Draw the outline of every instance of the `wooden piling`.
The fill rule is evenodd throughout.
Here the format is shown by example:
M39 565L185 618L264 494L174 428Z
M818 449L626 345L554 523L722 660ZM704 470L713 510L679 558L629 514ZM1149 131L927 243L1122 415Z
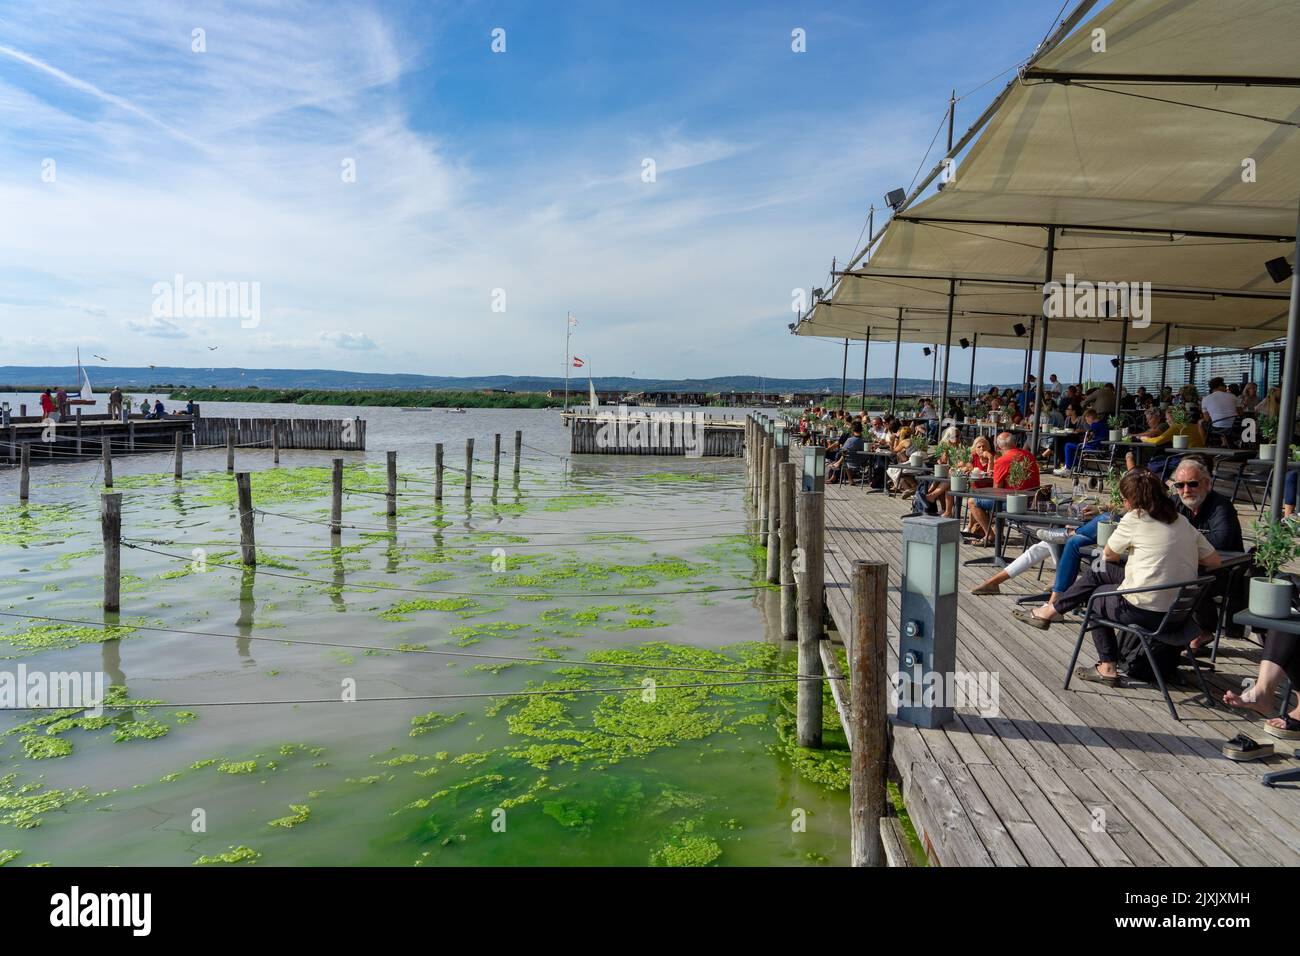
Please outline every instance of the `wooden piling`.
M111 440L105 431L101 430L100 442L101 446L102 467L104 479L104 486L109 488L113 487L113 477L111 447Z
M174 437L174 480L181 480L183 476L183 433L177 432Z
M517 429L515 433L514 448L513 474L516 479L520 476L522 441L522 431Z
M273 464L280 464L280 451L278 423L272 421L271 426L271 432L273 456Z
M774 440L771 436L764 434L761 440L760 451L760 461L758 479L758 511L760 538L760 542L764 541L769 529L769 478L771 471L771 463L774 456Z
M343 476L343 459L335 457L332 461L332 476L331 485L332 491L330 529L331 536L337 537L341 535Z
M822 491L800 491L797 496L796 525L800 555L804 570L798 577L798 674L802 677L820 677L823 673L819 650L823 632L824 572L824 497ZM797 688L797 742L800 747L820 748L822 740L822 719L823 703L821 681L801 679Z
M441 502L443 498L444 460L444 447L442 443L435 444L435 484L434 497L436 502Z
M492 480L495 487L499 482L499 471L501 448L501 435L497 432L494 437L493 474Z
M128 421L127 426L127 439L128 451L132 453L136 452L135 427L135 421Z
M397 512L397 454L395 450L386 452L387 460L386 516L395 516Z
M465 498L470 498L473 472L473 458L474 438L466 438L466 445L465 489Z
M75 414L76 421L75 424L75 454L79 456L83 454L82 437L82 407L77 407Z
M30 442L24 442L21 447L20 458L19 500L26 502L29 497L30 475Z
M796 546L795 513L795 499L796 465L787 462L780 465L779 490L780 571L782 638L794 641L797 637L797 604L793 568L793 553Z
M768 583L777 584L780 580L780 473L785 460L786 449L774 447L768 481L768 534L766 540L767 555L766 578Z
M888 564L880 561L855 561L853 565L851 602L853 629L848 650L850 676L851 774L850 778L851 866L884 866L886 862L880 835L880 819L886 815L887 742L888 728L887 705L887 586Z
M235 475L240 526L241 559L243 564L250 567L256 565L256 552L254 530L254 514L252 502L250 476L248 472L240 472Z
M120 610L120 549L121 527L121 493L101 493L101 521L104 558L104 578L103 611L115 612Z
M226 470L229 472L234 472L235 446L235 440L234 432L228 428L226 432L226 440L227 462Z

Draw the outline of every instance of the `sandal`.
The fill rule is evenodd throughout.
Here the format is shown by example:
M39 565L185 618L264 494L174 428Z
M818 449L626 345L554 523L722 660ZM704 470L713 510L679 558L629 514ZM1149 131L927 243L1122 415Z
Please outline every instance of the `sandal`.
M1030 612L1021 610L1014 610L1012 613L1013 618L1024 623L1041 630L1048 630L1051 622L1037 617Z
M1266 758L1272 756L1275 748L1272 744L1260 744L1244 734L1240 734L1223 744L1221 749L1224 756L1235 761L1247 761Z
M987 582L971 589L970 594L984 596L988 595L997 595L1001 594L999 584Z
M1085 668L1081 666L1075 669L1075 677L1082 681L1101 684L1112 687L1118 687L1122 685L1124 678L1118 675L1114 676L1103 675L1095 668Z
M1265 732L1279 739L1300 740L1300 721L1288 715L1283 717L1284 727L1279 727L1267 722L1263 725Z

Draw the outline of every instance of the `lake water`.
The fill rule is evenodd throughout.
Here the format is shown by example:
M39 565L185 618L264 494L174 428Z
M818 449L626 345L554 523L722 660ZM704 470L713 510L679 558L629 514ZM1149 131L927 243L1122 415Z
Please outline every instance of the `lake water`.
M0 857L21 864L294 864L843 865L848 855L844 752L815 759L787 747L793 704L792 651L775 634L777 593L760 586L739 460L567 456L567 434L555 410L402 411L398 409L204 404L205 416L364 417L369 452L284 451L277 467L266 450L240 450L236 467L252 472L259 567L238 568L238 521L223 449L187 453L185 480L173 482L169 454L121 457L113 465L124 507L122 613L103 614L98 462L33 467L31 503L18 505L14 472L0 473L0 671L103 672L115 698L162 703L107 711L101 721L10 711L0 717ZM477 441L473 500L466 503L459 474L449 471L443 503L432 497L433 443L444 442L448 466L463 467L466 437ZM330 457L346 459L344 534L333 545L327 528ZM384 517L385 451L396 449L401 480L397 519ZM493 494L490 458L494 432L503 442L502 482ZM517 484L509 455L518 428L526 445Z

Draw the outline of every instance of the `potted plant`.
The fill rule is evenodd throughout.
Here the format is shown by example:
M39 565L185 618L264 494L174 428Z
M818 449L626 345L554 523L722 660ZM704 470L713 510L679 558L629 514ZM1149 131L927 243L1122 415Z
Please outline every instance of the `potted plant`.
M949 477L951 465L955 462L955 451L957 446L948 442L940 442L936 448L938 459L934 466L934 473L937 478L945 478Z
M1027 457L1017 457L1008 470L1008 487L1017 488L1025 483L1031 475L1031 459ZM1027 512L1030 495L1022 493L1011 493L1006 496L1006 511L1010 514L1023 514Z
M1109 511L1102 517L1097 526L1097 542L1098 546L1104 547L1114 530L1123 509L1123 499L1120 489L1121 474L1118 469L1112 469L1108 474L1106 480L1106 488L1109 498Z
M1109 440L1113 442L1117 442L1121 440L1124 420L1121 416L1116 414L1111 416L1106 420L1109 428Z
M1170 413L1170 417L1172 424L1184 430L1189 423L1190 417L1184 408L1175 408ZM1172 437L1172 447L1176 449L1185 449L1189 448L1190 438L1187 434L1180 434Z
M969 490L969 469L972 456L969 447L957 445L950 460L955 469L950 471L950 486L952 491L959 491L963 492Z
M1289 578L1278 578L1279 570L1296 557L1299 544L1294 527L1287 521L1256 520L1251 527L1256 539L1254 564L1266 572L1267 577L1250 578L1248 611L1252 614L1268 618L1286 618L1290 616L1292 584Z
M909 464L913 467L921 467L929 448L927 440L924 434L917 434L912 436L910 443L911 453L909 459Z
M1259 447L1259 460L1273 460L1276 449L1275 439L1278 431L1278 417L1269 415L1259 415L1257 422L1257 428L1260 440Z

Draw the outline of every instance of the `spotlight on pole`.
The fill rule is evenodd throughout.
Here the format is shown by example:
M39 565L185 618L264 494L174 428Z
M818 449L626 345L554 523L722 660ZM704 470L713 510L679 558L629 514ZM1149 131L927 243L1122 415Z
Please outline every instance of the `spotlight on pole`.
M1265 267L1270 277L1276 283L1282 283L1292 276L1293 270L1291 266L1284 257L1279 257L1265 262Z
M923 349L923 354L927 357L931 355L931 350L928 346Z
M1013 331L1017 337L1023 337L1027 331L1026 327L1020 323L1013 324Z
M906 192L902 189L895 189L888 192L884 198L885 204L892 210L896 212L902 205L906 198Z
M964 338L960 338L959 343L962 350L967 349L970 345L970 340Z
M1115 368L1119 367L1119 358L1112 358L1110 361L1111 366Z

